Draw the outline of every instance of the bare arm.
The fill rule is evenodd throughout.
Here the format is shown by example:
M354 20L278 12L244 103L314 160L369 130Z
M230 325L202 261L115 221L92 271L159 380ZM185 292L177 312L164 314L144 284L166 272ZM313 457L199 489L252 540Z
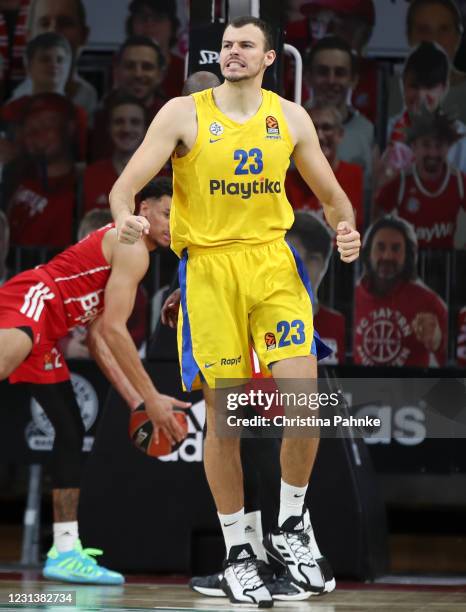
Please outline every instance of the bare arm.
M336 179L332 169L321 150L317 134L313 124L307 112L301 107L288 101L283 101L285 114L290 132L295 141L293 156L297 168L303 178L313 192L322 203L326 219L330 225L337 233L337 244L342 260L349 263L358 257L360 245L360 237L356 229L354 213L351 203Z
M111 210L116 223L118 238L121 242L133 244L148 227L148 221L142 217L133 217L135 195L160 171L178 144L187 140L185 131L189 131L189 119L193 118L195 127L195 107L192 98L188 96L184 98L174 98L164 105L152 122L143 141L132 157L115 183L109 195ZM179 121L181 116L185 121Z
M145 244L140 240L131 246L117 243L114 248L112 258L112 271L105 292L105 307L102 316L102 330L104 339L119 366L134 389L141 397L145 404L146 410L154 425L155 429L160 427L171 441L183 439L183 432L173 414L173 406L188 408L189 404L159 393L145 370L138 354L137 349L128 331L126 324L133 309L138 284L142 279L147 269L149 257Z
M104 339L102 332L102 320L100 317L90 326L87 340L87 344L90 352L101 370L111 384L123 398L131 410L143 403L143 399L130 382L123 372Z

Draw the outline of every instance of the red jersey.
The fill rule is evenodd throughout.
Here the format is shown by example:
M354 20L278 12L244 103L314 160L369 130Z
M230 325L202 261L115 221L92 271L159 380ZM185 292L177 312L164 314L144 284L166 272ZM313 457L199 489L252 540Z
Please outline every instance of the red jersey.
M396 211L398 215L414 226L420 248L436 248L451 249L454 245L454 236L457 222L457 218L461 208L465 209L464 182L464 174L448 165L445 174L439 181L422 183L413 164L408 172L402 171L382 188L376 200L379 207L387 213Z
M112 159L102 159L88 166L84 173L83 196L84 194L84 214L95 208L109 208L109 193L118 177L118 175L113 164Z
M79 155L79 160L85 161L87 156L88 122L87 112L81 106L73 105L76 113L76 130ZM6 121L18 124L22 121L25 108L29 103L32 96L26 95L9 102L1 108L1 118Z
M76 244L65 250L39 269L45 271L52 280L63 301L67 328L71 329L78 325L86 325L92 321L104 311L104 291L112 268L105 258L102 251L102 241L107 231L113 228L115 224L109 224L93 232Z
M371 293L367 288L367 279L362 279L358 284L355 291L354 338L353 359L356 364L372 366L417 366L424 367L445 365L446 359L448 318L446 305L440 297L419 281L401 282L390 295L380 296ZM442 340L439 349L434 353L429 352L417 339L412 327L413 320L417 313L433 313L437 317L442 334Z
M314 325L322 341L332 349L332 354L320 362L322 363L333 364L340 364L345 362L345 318L343 314L337 311L319 304L318 310L314 317Z
M73 172L62 177L48 178L46 188L43 182L35 178L27 178L23 180L14 193L10 201L8 213L11 233L11 240L14 245L21 245L42 246L64 248L72 243L73 223L73 213L75 206L75 190L76 178ZM56 230L59 223L59 231Z
M363 196L363 170L360 165L340 160L335 173L336 178L352 204L356 216L357 226L360 231L363 227L364 221ZM287 172L285 184L287 196L294 209L300 209L317 211L324 221L322 205L302 178L297 169L292 169Z
M457 341L457 361L459 366L466 367L466 306L460 310L458 315L457 330L458 330Z

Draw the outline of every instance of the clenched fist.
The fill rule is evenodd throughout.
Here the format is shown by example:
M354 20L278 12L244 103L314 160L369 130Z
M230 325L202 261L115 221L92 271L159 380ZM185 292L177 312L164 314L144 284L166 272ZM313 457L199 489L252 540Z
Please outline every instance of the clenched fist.
M340 253L340 257L343 262L349 263L357 259L359 255L361 244L360 235L358 231L352 228L348 222L344 221L338 223L336 239L338 252Z

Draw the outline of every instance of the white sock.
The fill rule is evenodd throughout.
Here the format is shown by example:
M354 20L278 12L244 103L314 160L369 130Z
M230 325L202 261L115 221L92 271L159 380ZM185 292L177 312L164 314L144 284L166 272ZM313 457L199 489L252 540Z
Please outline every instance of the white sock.
M280 507L278 525L282 526L287 519L292 516L301 516L303 509L303 505L305 500L305 496L308 486L300 487L293 486L286 483L281 479L280 502Z
M63 522L53 523L53 536L54 534L53 542L59 553L71 551L79 537L78 530L78 521L72 521L70 522Z
M218 513L219 518L224 538L226 549L226 554L228 558L231 547L247 543L246 542L244 523L244 507L237 512L232 514L224 514Z
M246 539L250 543L257 558L258 559L267 562L267 556L262 542L263 536L261 518L261 512L258 511L246 513L244 516L244 526Z

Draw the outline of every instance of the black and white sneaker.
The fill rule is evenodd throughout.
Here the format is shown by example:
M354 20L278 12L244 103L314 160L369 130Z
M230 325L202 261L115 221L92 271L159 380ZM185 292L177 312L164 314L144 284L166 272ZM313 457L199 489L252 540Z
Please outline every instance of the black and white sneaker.
M310 537L310 544L311 550L316 562L320 568L321 571L324 578L325 584L323 594L332 592L336 587L336 583L331 566L327 559L322 555L317 544L314 532L311 524L309 511L306 507L304 514L305 524L308 525L306 531Z
M189 587L193 590L205 596L218 597L225 597L225 594L221 587L221 582L223 578L223 573L218 573L202 577L192 577L189 583Z
M271 560L279 563L286 568L288 575L292 582L304 590L316 594L325 593L325 578L322 570L315 557L317 553L322 558L315 542L308 510L302 516L290 517L280 528L269 534L264 539L264 546L268 555Z
M250 544L233 546L230 550L228 558L225 562L223 576L221 583L221 587L232 603L243 604L256 605L260 608L268 608L273 606L273 601L271 596L258 572L257 561Z

